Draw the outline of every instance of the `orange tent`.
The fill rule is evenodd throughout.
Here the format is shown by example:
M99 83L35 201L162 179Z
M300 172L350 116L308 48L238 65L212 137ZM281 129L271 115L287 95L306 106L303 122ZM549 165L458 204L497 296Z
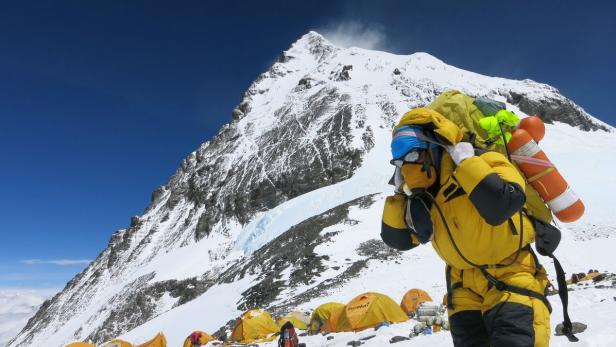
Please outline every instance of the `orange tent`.
M165 337L163 333L159 332L155 337L148 341L142 344L135 346L138 347L165 347L167 346L167 342Z
M339 310L345 307L345 305L340 303L333 302L329 302L323 304L319 306L313 311L310 322L310 333L315 334L319 332L323 328L324 328L326 323L334 313L337 310Z
M248 310L236 321L236 325L230 337L230 340L241 344L245 344L271 341L277 338L275 334L279 332L279 327L274 321L269 313L261 309Z
M108 342L103 345L102 347L132 347L134 346L130 343L129 342L118 339L114 339L114 340Z
M394 323L407 321L408 317L396 303L390 297L379 293L369 292L357 296L342 308L334 311L324 326L324 330L332 332L353 331L357 331L362 330L376 326L384 322Z
M415 288L410 290L403 296L400 306L404 312L408 315L410 313L415 312L418 306L423 302L428 302L432 301L431 297L424 290Z
M192 338L193 336L198 339L198 346L204 346L209 342L213 340L214 340L214 338L208 334L202 331L195 331L192 333L186 338L184 342L183 347L193 347Z

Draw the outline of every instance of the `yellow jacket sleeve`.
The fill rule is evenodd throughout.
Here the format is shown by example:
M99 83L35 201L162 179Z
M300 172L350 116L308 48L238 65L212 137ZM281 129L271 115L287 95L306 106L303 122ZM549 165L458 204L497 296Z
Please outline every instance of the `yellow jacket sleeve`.
M474 156L463 161L454 172L454 177L462 187L477 210L487 223L491 225L500 225L506 221L523 207L526 200L524 189L525 185L524 179L514 166L509 162L505 156L497 152L487 152L478 156Z
M419 245L420 243L416 237L410 230L406 224L405 219L405 211L407 200L406 196L402 194L396 194L386 198L383 213L381 235L382 240L389 246L398 250L409 250Z

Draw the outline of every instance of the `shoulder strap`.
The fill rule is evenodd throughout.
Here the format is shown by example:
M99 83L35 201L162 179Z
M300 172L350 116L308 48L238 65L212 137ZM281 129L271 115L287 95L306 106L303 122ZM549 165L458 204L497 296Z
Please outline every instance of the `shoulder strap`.
M568 292L564 269L554 254L554 250L558 243L552 249L548 250L547 248L539 250L541 254L550 257L554 262L558 287L558 292L563 308L563 334L568 338L570 342L576 342L580 340L572 333L572 324L568 312ZM538 218L527 213L527 211L524 211L525 215L529 218L537 231L537 224L546 224L560 233L560 231L554 226L541 220ZM535 258L536 256L533 251L532 253ZM560 234L559 239L560 241Z
M563 334L567 337L570 342L577 342L580 340L572 333L572 324L568 312L568 293L567 286L565 278L565 273L560 263L556 257L551 252L548 256L553 259L556 272L557 276L558 289L558 293L562 303L563 309Z

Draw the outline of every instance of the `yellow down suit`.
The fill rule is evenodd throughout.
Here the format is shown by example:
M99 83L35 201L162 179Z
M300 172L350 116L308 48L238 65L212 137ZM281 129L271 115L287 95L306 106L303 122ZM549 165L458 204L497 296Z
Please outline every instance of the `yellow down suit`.
M531 205L539 198L530 192L522 175L500 152L481 151L456 166L446 151L442 150L438 171L438 180L430 187L412 187L422 180L408 176L426 174L418 170L413 170L414 163L405 163L400 170L407 188L429 188L427 205L431 222L433 247L446 264L447 301L452 337L455 346L548 346L550 333L550 307L544 295L548 282L546 274L529 245L534 241L535 233L532 222L522 210L534 210ZM387 198L384 210L381 236L388 245L400 249L409 249L420 244L415 234L411 232L405 216L407 202L412 199L399 188L398 193ZM404 115L399 125L410 124L426 125L435 128L434 132L441 143L456 144L461 138L460 131L455 124L429 109L415 109Z

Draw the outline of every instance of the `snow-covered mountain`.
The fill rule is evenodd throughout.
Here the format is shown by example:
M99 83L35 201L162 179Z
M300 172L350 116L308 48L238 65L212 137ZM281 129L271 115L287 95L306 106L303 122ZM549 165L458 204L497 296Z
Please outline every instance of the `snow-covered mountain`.
M548 124L546 138L541 144L587 205L587 215L579 222L567 227L559 255L567 270L578 272L594 268L614 272L616 239L615 218L609 208L616 183L612 175L614 164L601 158L616 158L616 134L610 126L596 119L552 87L529 80L518 81L485 76L455 68L427 54L398 55L362 49L336 47L316 32L307 33L280 56L279 60L250 86L232 115L232 121L185 159L170 180L152 194L152 201L141 216L133 217L128 227L113 234L107 248L86 269L67 284L63 291L44 304L9 346L60 346L69 341L90 339L99 343L118 336L137 342L144 341L162 329L173 346L195 329L213 332L248 308L262 307L278 315L290 308L310 309L326 301L346 302L357 294L368 290L380 291L399 299L407 289L420 286L439 299L445 290L442 262L428 246L402 254L385 247L379 239L381 204L391 189L387 184L392 172L389 162L390 129L405 111L431 102L441 92L453 88L474 96L486 96L506 101L511 109L522 114L539 114ZM592 316L590 307L607 296L611 309L615 309L613 288L583 296L585 305L578 306L572 299L572 314ZM552 323L559 323L558 301ZM595 334L592 324L587 334Z

